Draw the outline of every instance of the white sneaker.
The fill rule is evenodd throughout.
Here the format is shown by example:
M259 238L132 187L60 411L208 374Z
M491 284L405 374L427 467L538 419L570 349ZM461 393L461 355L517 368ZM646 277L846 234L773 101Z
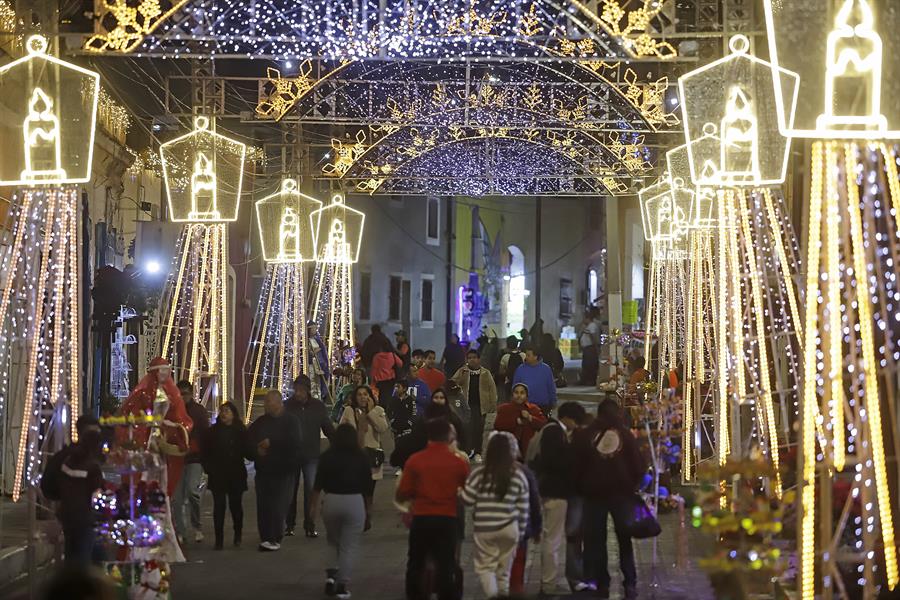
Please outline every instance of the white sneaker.
M264 551L271 552L276 551L280 549L280 545L279 544L267 541L265 541L261 543L260 542L259 547L260 551Z
M198 530L195 533L194 537L195 543L199 543L203 541L205 539L203 534L202 531Z

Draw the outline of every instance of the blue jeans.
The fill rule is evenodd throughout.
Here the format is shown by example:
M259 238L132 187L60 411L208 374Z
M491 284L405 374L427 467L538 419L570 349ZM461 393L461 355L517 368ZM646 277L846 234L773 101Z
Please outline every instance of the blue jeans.
M184 537L186 533L184 514L184 503L190 503L190 522L195 531L201 531L200 506L200 491L199 487L203 472L202 465L198 463L186 463L184 467L182 477L173 495L172 506L174 525L177 535Z
M304 530L310 530L315 528L309 516L310 509L309 500L311 496L316 475L319 457L301 459L293 485L293 491L287 513L286 524L286 529L294 529L296 525L297 509L297 499L301 478L303 483L303 504Z
M597 583L598 587L608 588L610 584L610 576L608 570L608 559L607 538L608 518L612 516L619 548L620 567L623 574L625 587L631 587L636 585L637 578L635 560L631 537L627 533L623 533L630 505L628 497L620 499L607 499L602 501L587 499L584 505L583 533L584 537L584 568L586 579Z

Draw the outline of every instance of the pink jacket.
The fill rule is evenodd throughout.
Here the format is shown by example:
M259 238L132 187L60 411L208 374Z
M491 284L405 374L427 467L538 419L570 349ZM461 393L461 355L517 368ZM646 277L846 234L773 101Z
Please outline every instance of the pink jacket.
M402 366L402 360L393 352L378 352L373 358L371 368L371 378L376 382L392 380L396 378L394 367L398 367Z

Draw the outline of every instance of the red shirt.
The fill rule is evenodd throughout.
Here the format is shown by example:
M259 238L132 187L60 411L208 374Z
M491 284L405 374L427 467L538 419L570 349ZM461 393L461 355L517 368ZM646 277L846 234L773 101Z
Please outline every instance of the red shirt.
M424 381L432 393L439 388L443 388L446 381L446 376L440 369L424 367L419 370L419 378Z
M494 427L498 431L504 431L512 433L518 442L521 455L525 456L531 438L548 422L541 409L536 405L526 401L523 405L518 405L513 402L509 402L498 406ZM527 410L533 419L529 422L520 417L523 410Z
M456 517L458 490L464 486L469 472L469 466L463 459L453 453L447 443L429 442L425 449L414 454L405 462L397 492L400 496L412 499L412 516L441 516Z

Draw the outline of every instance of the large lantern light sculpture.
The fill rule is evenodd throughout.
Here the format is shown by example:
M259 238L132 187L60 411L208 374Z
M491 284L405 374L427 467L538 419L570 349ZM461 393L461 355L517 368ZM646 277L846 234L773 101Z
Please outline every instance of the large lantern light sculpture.
M267 264L267 272L257 308L249 349L246 356L249 363L246 374L250 376L251 383L244 420L250 421L255 397L259 388L276 389L288 393L296 376L309 371L306 323L306 296L304 288L304 264L316 260L316 245L322 202L299 192L296 179L283 179L279 191L256 202L255 207L263 257Z
M891 440L897 455L896 384L900 329L896 320L897 268L900 255L897 245L900 190L897 149L886 141L900 139L900 61L889 59L900 54L900 7L895 0L815 0L800 3L763 1L772 62L800 74L800 102L796 120L790 119L789 107L776 95L779 126L783 135L817 140L812 144L809 232L806 261L801 438L800 469L801 502L799 536L800 598L811 600L819 588L824 596L856 594L841 577L839 562L848 561L847 553L833 551L849 537L854 537L852 552L863 558L852 561L859 574L855 583L863 597L875 597L879 583L894 591L900 582L890 481L885 453ZM848 478L853 489L846 503L857 502L862 513L851 522L840 518L836 524L830 510L817 510L817 497L829 498L833 478ZM820 452L816 445L818 415L824 418L826 439ZM883 570L870 550L879 544L883 545ZM821 556L821 572L817 573L816 556Z
M34 485L40 477L43 457L78 437L74 425L79 415L80 381L80 349L79 206L78 184L90 180L100 75L49 55L47 39L36 34L25 41L27 55L0 68L0 106L4 112L3 131L7 142L0 151L0 185L16 187L10 215L11 242L3 256L0 311L0 410L22 411L13 495L18 500L24 485ZM22 402L13 406L10 398Z
M797 75L751 54L749 38L738 34L729 41L730 54L684 75L678 81L684 122L687 158L692 183L704 190L714 190L716 219L717 339L716 372L717 394L717 459L723 465L729 454L745 456L757 447L768 456L774 467L774 494L780 497L779 446L789 435L799 373L799 305L796 295L796 242L781 203L781 197L771 189L785 181L790 143L780 132L776 109L779 99L789 113L795 111L798 83Z
M171 221L185 223L176 257L177 268L168 281L162 304L164 323L159 354L172 362L178 376L199 383L212 382L211 395L223 400L230 399L230 358L228 291L228 222L237 220L247 146L213 131L211 121L206 116L196 116L193 131L161 145L160 150Z
M353 314L352 265L358 261L364 227L365 216L362 212L347 206L343 194L335 193L330 204L312 213L312 217L318 224L316 251L317 261L313 284L315 292L312 318L317 325L324 344L323 352L330 366L343 362L343 352L355 346L355 327Z

